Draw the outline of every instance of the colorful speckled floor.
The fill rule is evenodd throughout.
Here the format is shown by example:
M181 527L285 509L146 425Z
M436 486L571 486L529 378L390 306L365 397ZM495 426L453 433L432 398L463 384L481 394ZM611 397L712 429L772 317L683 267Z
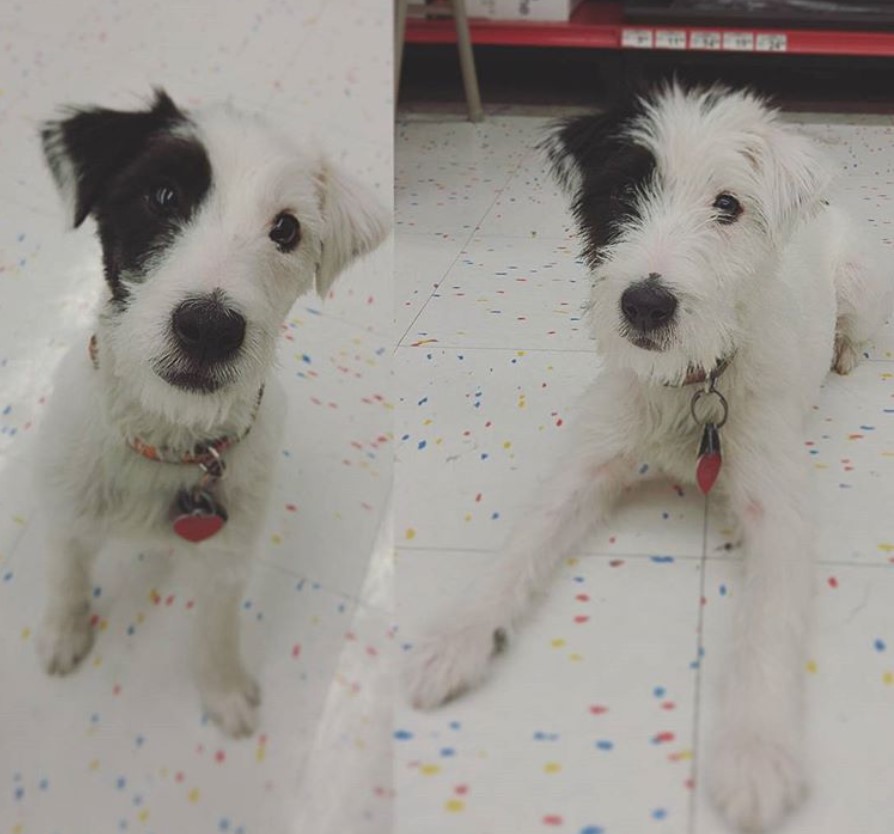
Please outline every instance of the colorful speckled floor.
M345 275L325 303L301 298L284 329L278 373L287 387L293 419L283 441L273 504L243 609L246 655L265 692L258 736L234 743L203 721L190 671L186 637L193 614L191 596L179 569L160 555L120 546L105 554L98 565L93 603L98 641L83 669L65 680L50 680L39 671L33 642L41 605L41 506L27 488L34 436L54 366L85 326L102 291L97 248L88 229L69 231L36 142L36 123L64 103L132 106L161 84L185 107L228 98L240 106L263 111L292 132L318 134L332 154L373 186L388 205L392 195L391 20L385 5L356 0L134 4L105 0L77 0L67 4L21 1L0 6L0 370L0 834L212 834L287 834L295 831L389 833L392 795L389 747L390 661L395 645L388 543L386 513L392 458L393 397L390 383L392 254L391 243Z
M647 486L565 566L540 610L484 687L431 714L417 713L400 701L394 717L398 834L547 834L720 834L725 830L698 788L705 725L713 708L716 677L740 576L725 520L695 492L661 482ZM562 196L544 177L534 149L545 118L500 116L479 125L414 118L399 125L396 148L398 375L396 514L398 608L403 648L440 603L470 586L506 536L568 429L568 415L578 393L600 366L580 317L587 286ZM814 461L820 536L816 636L805 674L809 676L813 798L783 830L784 834L888 834L894 824L894 566L894 332L889 326L852 377L831 379L822 394L806 450ZM824 143L846 176L845 202L894 246L894 125L889 117L800 117L805 129Z

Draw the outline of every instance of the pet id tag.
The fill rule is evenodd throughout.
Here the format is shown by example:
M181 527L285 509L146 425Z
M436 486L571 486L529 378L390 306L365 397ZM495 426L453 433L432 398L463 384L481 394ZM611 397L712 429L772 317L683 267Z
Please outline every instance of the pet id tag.
M719 475L722 465L722 457L719 431L726 422L728 415L728 404L726 400L714 386L715 379L710 378L708 388L696 392L692 399L691 406L692 417L698 423L703 425L702 435L698 452L696 467L696 482L702 494L707 495L713 487ZM701 399L710 395L717 397L722 410L722 415L720 421L716 423L712 421L704 422L697 414L696 406Z
M719 474L722 464L722 460L719 431L717 425L708 422L704 427L697 460L696 471L696 481L702 494L707 495L712 488Z
M191 492L183 488L178 494L173 510L173 531L182 538L193 543L199 543L218 533L228 519L224 509L216 503L210 493L202 489L197 489Z

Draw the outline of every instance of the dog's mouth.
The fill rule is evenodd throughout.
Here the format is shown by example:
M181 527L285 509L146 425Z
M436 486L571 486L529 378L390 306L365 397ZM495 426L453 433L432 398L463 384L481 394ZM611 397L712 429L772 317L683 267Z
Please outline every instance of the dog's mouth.
M172 386L188 392L206 394L215 392L224 386L224 382L209 371L178 371L170 370L158 371L158 375L166 382Z
M658 352L666 350L666 345L651 337L639 332L629 332L624 335L627 340L636 347L647 351Z

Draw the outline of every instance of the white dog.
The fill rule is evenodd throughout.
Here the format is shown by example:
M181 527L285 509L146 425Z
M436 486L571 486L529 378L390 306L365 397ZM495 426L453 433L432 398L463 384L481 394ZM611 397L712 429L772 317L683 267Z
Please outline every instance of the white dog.
M66 675L88 652L94 639L89 616L91 562L109 535L152 540L194 561L201 578L196 612L198 680L205 709L229 735L251 734L256 725L260 690L241 662L237 611L251 555L263 518L284 411L284 396L272 372L280 327L297 297L313 288L324 297L335 278L354 258L375 248L387 234L390 218L371 193L314 151L301 149L258 119L223 107L184 113L160 90L148 108L135 112L94 109L73 110L41 131L46 157L78 227L91 214L96 222L109 292L94 327L63 361L41 434L40 487L48 530L48 596L38 646L46 671Z
M800 802L805 791L803 685L814 544L808 460L803 445L806 418L829 366L844 374L855 366L862 346L886 318L891 306L890 281L879 267L878 252L859 237L846 216L831 203L830 169L809 140L795 133L757 95L718 88L685 92L676 84L633 103L628 112L570 119L544 143L552 165L571 193L592 275L592 322L605 367L585 396L572 450L514 531L485 590L459 606L411 652L407 677L413 704L432 708L482 680L491 657L511 638L526 608L556 566L594 525L604 521L615 499L636 480L640 462L648 461L673 478L723 492L742 532L745 565L729 661L732 679L723 697L708 773L712 798L731 825L743 830L764 832Z

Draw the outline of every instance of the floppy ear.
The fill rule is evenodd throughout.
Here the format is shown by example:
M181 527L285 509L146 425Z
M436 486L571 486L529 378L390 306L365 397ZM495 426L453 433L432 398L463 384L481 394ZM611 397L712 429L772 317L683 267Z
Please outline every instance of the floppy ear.
M617 108L606 113L577 116L556 122L539 147L545 154L552 172L560 186L569 194L576 195L583 183L587 172L600 168L622 145L621 130L634 114L633 108Z
M763 209L768 230L773 235L787 235L794 227L798 219L811 214L820 206L833 177L833 170L830 163L813 142L783 125L773 124L766 135L761 137L753 153L749 154L762 182Z
M385 239L390 229L390 214L369 188L345 174L336 166L324 160L318 178L322 218L322 249L315 279L315 288L320 298L324 298L340 273L355 259L372 251Z
M152 135L187 119L163 90L157 89L149 108L139 111L129 112L100 108L71 108L65 118L44 123L41 129L41 138L45 157L58 187L70 209L74 226L78 228L94 208L110 178L136 158Z

